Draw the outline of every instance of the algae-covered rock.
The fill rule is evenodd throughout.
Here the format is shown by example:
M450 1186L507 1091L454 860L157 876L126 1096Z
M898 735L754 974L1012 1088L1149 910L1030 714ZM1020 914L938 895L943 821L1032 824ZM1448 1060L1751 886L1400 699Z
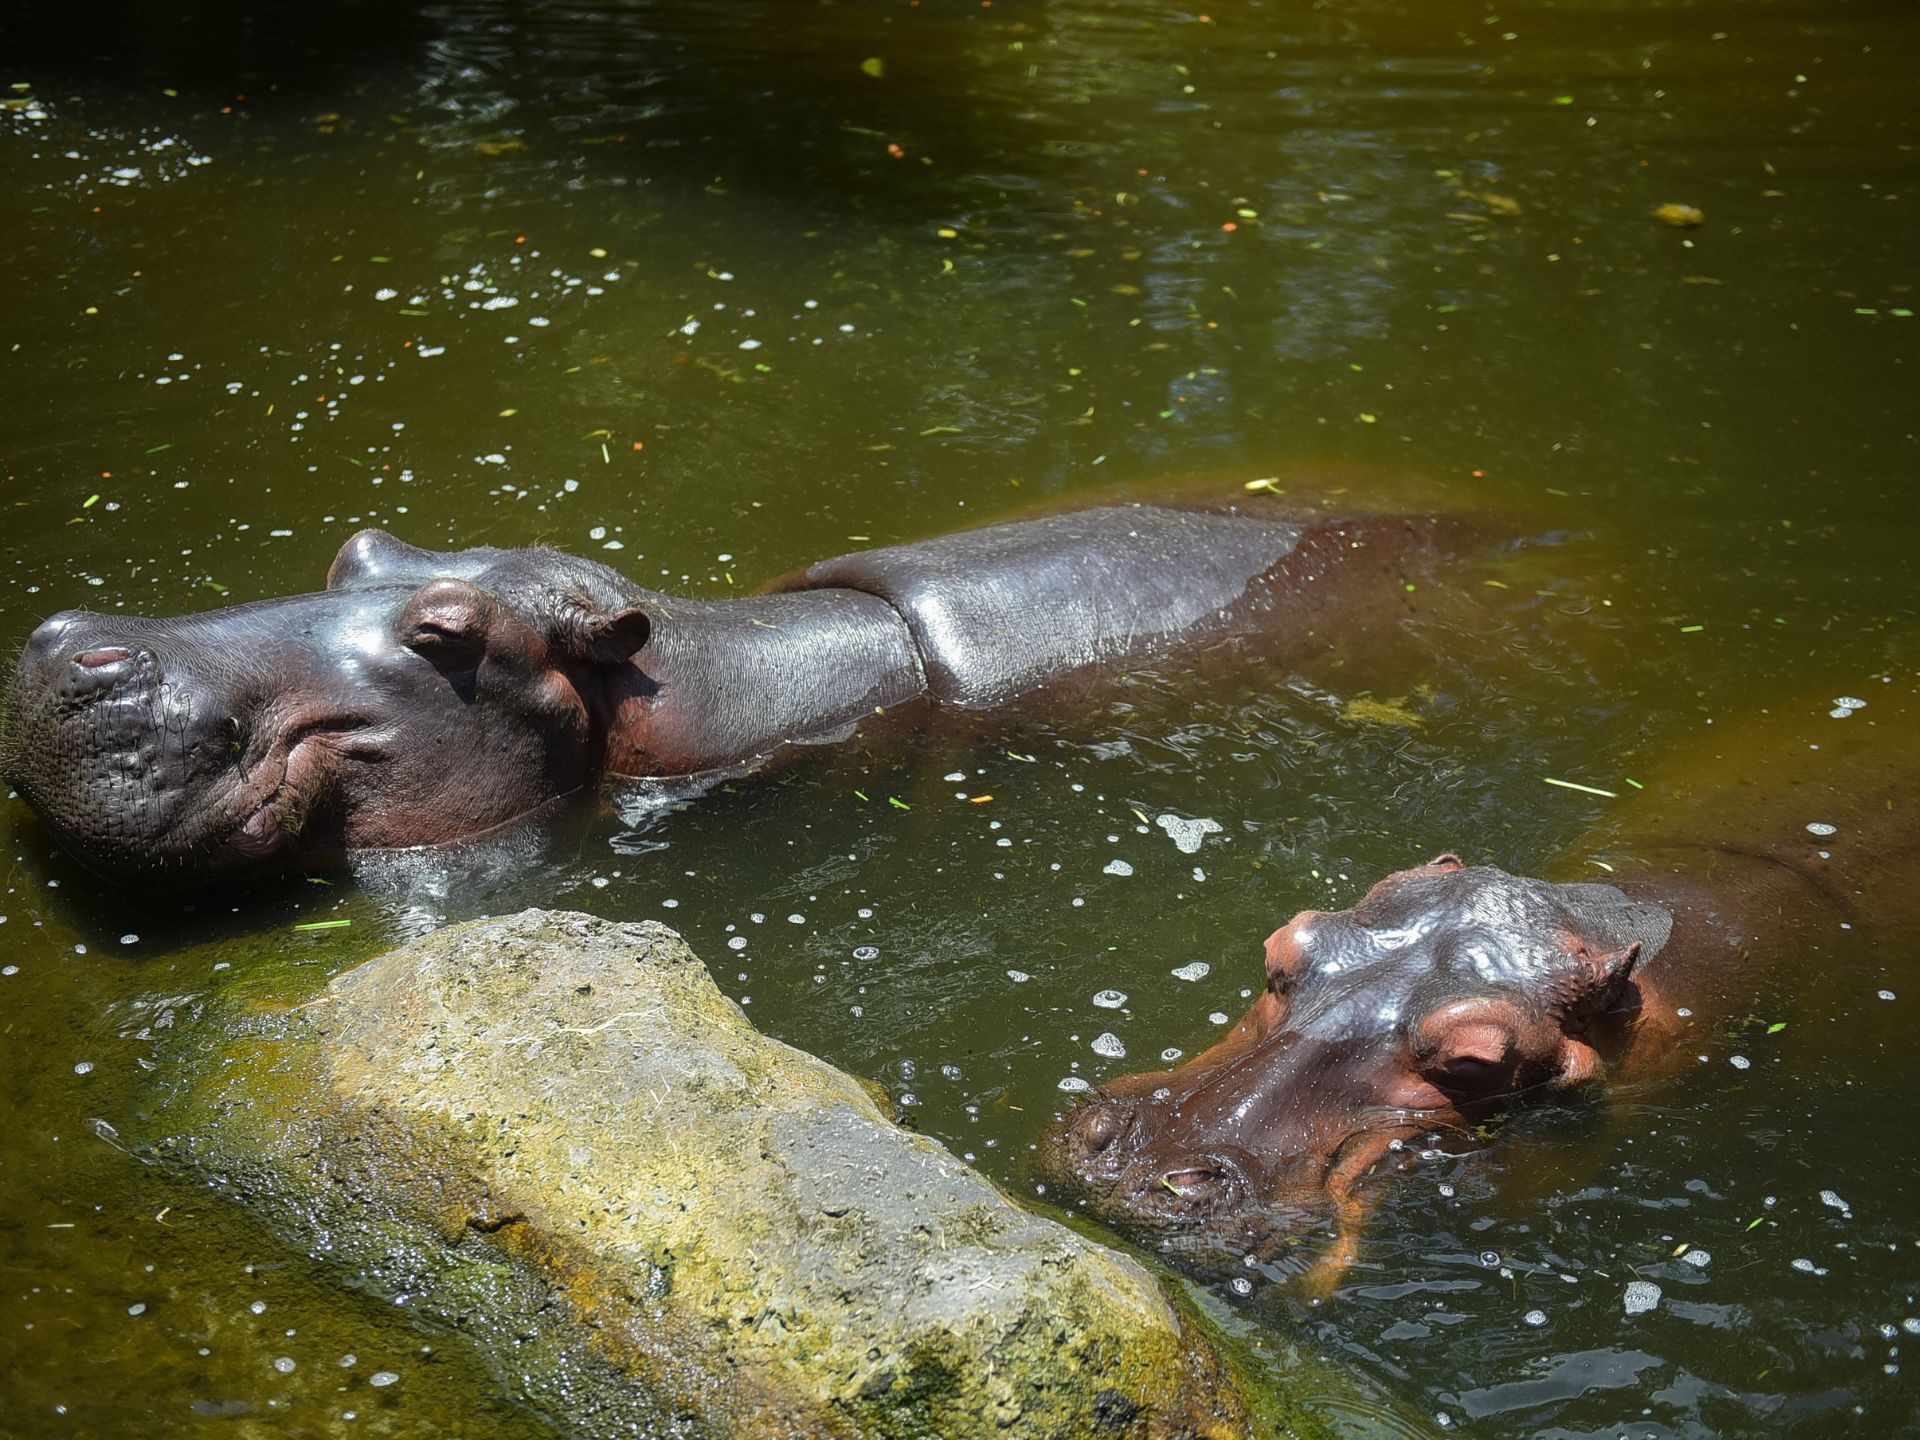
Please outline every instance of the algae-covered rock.
M675 934L658 924L610 924L579 914L535 912L441 930L340 976L317 1001L265 1015L203 1073L172 1151L309 1249L336 1258L356 1282L466 1331L509 1383L571 1433L739 1436L1230 1436L1249 1432L1246 1411L1212 1350L1141 1267L1052 1221L1024 1212L935 1143L894 1126L853 1078L756 1032Z

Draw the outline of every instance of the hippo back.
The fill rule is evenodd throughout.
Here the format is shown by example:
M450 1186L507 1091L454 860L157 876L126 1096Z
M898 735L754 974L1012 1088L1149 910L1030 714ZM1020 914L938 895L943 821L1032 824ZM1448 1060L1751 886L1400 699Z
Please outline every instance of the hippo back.
M1291 521L1143 506L1111 507L987 527L916 544L866 550L823 562L775 583L774 589L850 588L878 596L900 610L921 652L932 697L965 708L989 708L1080 666L1118 662L1163 649L1176 639L1231 627L1264 592L1262 581L1299 551L1307 528Z

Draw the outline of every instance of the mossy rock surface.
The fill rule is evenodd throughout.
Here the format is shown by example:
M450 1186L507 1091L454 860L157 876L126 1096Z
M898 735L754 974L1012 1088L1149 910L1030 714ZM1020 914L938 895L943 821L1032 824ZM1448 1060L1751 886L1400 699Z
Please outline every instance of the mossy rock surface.
M510 1385L571 1433L711 1436L1056 1437L1238 1436L1256 1429L1214 1349L1136 1262L1017 1206L934 1142L893 1125L860 1082L755 1030L674 932L655 923L613 924L578 914L532 911L442 930L353 969L305 1006L263 1012L207 1066L176 1120L175 1157L251 1205L291 1239L348 1267L352 1281L466 1331Z

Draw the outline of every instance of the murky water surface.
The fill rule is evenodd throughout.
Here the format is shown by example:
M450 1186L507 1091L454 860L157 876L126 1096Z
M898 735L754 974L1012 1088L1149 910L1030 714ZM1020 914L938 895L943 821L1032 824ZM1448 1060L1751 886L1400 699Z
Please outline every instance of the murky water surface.
M426 546L555 543L668 589L722 596L836 550L927 535L1116 482L1272 475L1299 497L1417 482L1433 503L1490 503L1558 542L1514 560L1483 618L1333 655L1308 672L1142 673L1086 706L1034 705L919 740L862 740L685 802L629 789L586 816L467 855L372 861L351 878L179 901L108 894L55 852L18 800L1 806L6 1434L544 1434L464 1351L141 1161L142 1118L168 1086L165 1039L204 995L240 984L287 998L438 920L546 903L680 926L762 1027L886 1085L923 1128L1008 1185L1065 1090L1206 1045L1260 983L1259 940L1297 908L1351 903L1375 877L1444 848L1538 872L1605 806L1542 775L1611 789L1747 706L1812 686L1860 694L1916 657L1916 11L1804 3L1213 5L1207 14L1137 1L660 4L324 6L270 22L215 3L9 26L0 135L8 303L0 344L0 631L9 645L63 606L169 614L317 587L338 544L369 523ZM1492 1436L1917 1433L1908 1357L1920 1343L1909 1107L1920 1065L1897 1012L1920 1001L1913 946L1810 956L1789 1005L1717 1028L1694 1074L1420 1168L1393 1188L1340 1297L1305 1309L1260 1273L1218 1295L1248 1334L1337 1356L1430 1426ZM1400 703L1420 724L1372 724L1354 698ZM1653 217L1668 202L1705 212L1690 230Z

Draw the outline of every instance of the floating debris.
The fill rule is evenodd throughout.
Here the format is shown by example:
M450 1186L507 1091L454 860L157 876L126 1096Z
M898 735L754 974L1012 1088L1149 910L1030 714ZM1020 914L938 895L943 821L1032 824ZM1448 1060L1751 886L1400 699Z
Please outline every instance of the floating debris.
M1550 785L1604 798L1617 798L1616 792L1552 777L1542 776L1543 782Z
M1703 224L1705 219L1704 212L1695 206L1670 202L1661 205L1654 210L1653 215L1666 225L1679 229L1695 228Z
M1349 699L1343 706L1341 713L1344 718L1355 723L1407 729L1421 729L1427 724L1424 717L1410 710L1400 700L1384 701L1368 697Z

